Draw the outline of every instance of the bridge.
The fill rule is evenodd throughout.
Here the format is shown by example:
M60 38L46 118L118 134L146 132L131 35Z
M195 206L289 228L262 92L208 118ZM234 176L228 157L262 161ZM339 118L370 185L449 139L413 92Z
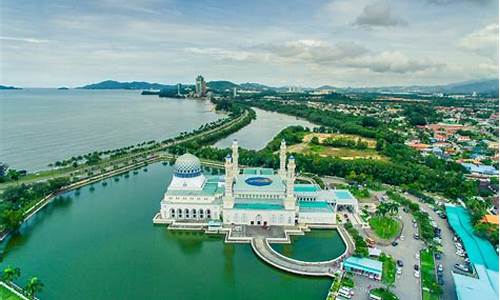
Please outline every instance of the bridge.
M349 251L347 249L341 256L329 261L315 262L308 262L296 260L282 255L274 250L270 245L265 237L254 237L251 241L251 245L257 256L267 263L281 270L299 275L314 276L333 277L336 272L341 269L341 261Z

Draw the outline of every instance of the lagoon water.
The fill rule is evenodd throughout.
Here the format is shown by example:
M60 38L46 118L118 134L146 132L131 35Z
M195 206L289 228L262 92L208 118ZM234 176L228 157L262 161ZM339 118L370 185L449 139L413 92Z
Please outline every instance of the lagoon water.
M271 112L255 108L253 108L256 112L256 120L253 120L250 124L238 131L219 141L215 145L216 147L223 148L229 147L234 139L237 139L240 146L247 149L259 150L265 147L268 142L272 140L281 130L289 126L295 125L299 125L310 128L318 127L316 125L306 120L287 115L274 112Z
M155 139L161 140L178 135L181 131L190 131L206 123L216 120L224 115L215 113L212 104L208 101L171 99L159 98L155 96L141 96L140 91L114 90L90 90L25 89L21 90L0 90L0 161L5 162L14 168L21 169L36 170L44 168L50 163L97 150L113 149Z
M142 170L137 175L121 176L118 182L107 178L107 187L99 183L94 184L94 191L88 186L81 189L78 196L75 191L66 193L67 198L57 199L22 227L21 233L2 245L4 252L0 268L8 265L21 267L22 276L18 281L21 285L31 276L37 276L44 282L45 287L39 298L48 300L69 299L181 299L185 300L212 299L325 299L331 280L323 278L309 278L293 275L276 270L258 259L248 244L224 244L222 237L205 235L191 232L173 232L152 224L152 218L159 208L159 201L172 175L172 168L159 164L149 165L147 173ZM303 251L309 252L307 256L314 260L324 260L324 249L331 249L332 258L338 253L340 240L329 232L313 232L303 237L296 238L297 246L289 245L285 251L299 257L304 257ZM319 246L323 250L318 258L313 255Z

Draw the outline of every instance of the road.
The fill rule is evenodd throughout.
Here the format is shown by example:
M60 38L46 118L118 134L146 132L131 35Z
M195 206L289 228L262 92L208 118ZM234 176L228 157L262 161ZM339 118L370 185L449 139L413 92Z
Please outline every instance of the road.
M419 202L417 197L409 194L407 195L402 195L416 203L419 203L421 209L428 213L436 223L441 230L442 236L443 255L441 261L436 261L436 263L442 263L444 270L443 276L444 280L442 299L456 300L457 296L455 290L455 285L452 276L453 265L457 263L464 264L464 259L455 254L456 248L453 240L454 234L446 219L442 219L426 204Z

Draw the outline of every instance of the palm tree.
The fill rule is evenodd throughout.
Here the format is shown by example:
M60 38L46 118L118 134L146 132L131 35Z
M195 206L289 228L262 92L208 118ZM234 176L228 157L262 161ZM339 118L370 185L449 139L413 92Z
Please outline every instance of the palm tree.
M33 298L35 298L35 294L39 293L42 289L43 289L44 285L37 277L32 277L28 282L25 288L24 289L29 296Z
M387 214L388 210L387 203L384 202L384 203L379 204L377 207L376 211L376 215L381 216L385 216Z
M393 201L386 203L387 212L393 215L396 215L398 213L399 209L399 204Z
M21 273L20 268L13 268L9 266L3 270L2 279L3 280L7 282L11 282L15 280L20 277Z

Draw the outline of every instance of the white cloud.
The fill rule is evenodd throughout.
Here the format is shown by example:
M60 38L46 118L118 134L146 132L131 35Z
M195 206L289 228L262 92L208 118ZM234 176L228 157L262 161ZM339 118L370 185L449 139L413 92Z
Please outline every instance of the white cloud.
M49 42L49 40L33 38L20 37L16 37L0 36L0 40L17 42L34 43L34 44L47 43Z
M377 52L371 51L362 45L350 42L339 43L334 45L318 40L308 39L306 40L300 40L290 41L280 44L268 44L255 46L247 49L239 50L233 50L217 48L185 48L187 52L200 55L206 55L216 59L237 61L253 63L260 62L267 62L282 65L306 65L312 70L316 70L320 67L327 67L364 69L378 73L400 73L417 72L432 69L439 68L443 66L428 59L412 59L398 51L391 51Z
M354 24L361 26L372 27L378 27L401 26L406 26L409 24L405 20L398 16L393 15L391 8L389 4L383 1L379 1L372 3L365 6L361 14L355 20Z
M346 65L358 68L364 68L377 73L405 73L416 72L443 67L445 65L431 61L428 59L412 59L398 51L385 51L377 54L363 56L346 62Z
M494 61L498 61L498 55L499 47L498 49L499 24L489 24L481 29L468 35L460 40L458 44L461 48L475 52L479 55L487 57L494 60Z

